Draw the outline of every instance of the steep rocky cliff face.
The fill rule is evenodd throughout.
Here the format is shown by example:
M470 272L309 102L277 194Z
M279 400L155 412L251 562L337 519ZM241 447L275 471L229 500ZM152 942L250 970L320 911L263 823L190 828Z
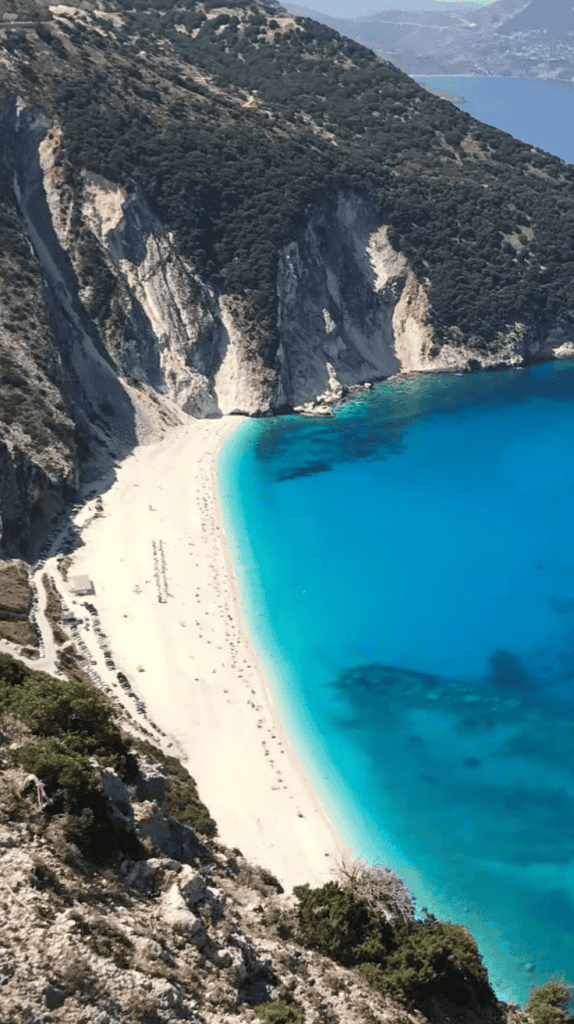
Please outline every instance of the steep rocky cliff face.
M263 415L313 402L317 397L404 371L457 370L521 363L524 359L574 353L557 325L541 339L518 323L487 350L473 347L472 339L438 348L429 315L428 282L417 280L405 256L394 248L373 204L359 194L341 190L324 203L307 208L304 228L280 250L277 273L277 352L274 367L265 366L258 348L258 324L251 321L240 296L222 294L183 256L174 237L151 212L144 195L85 171L76 190L66 183L62 171L66 143L60 126L48 124L43 116L10 104L2 117L6 161L13 170L13 189L29 238L47 282L48 305L59 346L66 398L74 420L118 458L136 443L135 412L124 382L136 381L173 400L183 412L198 417L235 413Z
M362 196L340 193L328 209L310 209L305 230L281 251L277 283L280 344L278 354L278 377L272 407L284 405L290 407L313 401L319 396L339 393L348 386L379 380L400 372L456 372L519 364L529 360L574 355L571 334L557 323L543 335L519 322L488 346L473 344L476 339L459 337L457 342L438 346L430 315L429 281L419 281L409 265L408 259L391 244L387 225L381 225L375 211Z
M10 104L2 119L6 161L13 170L13 189L29 237L48 284L48 302L67 373L66 395L77 420L86 418L106 448L115 441L117 458L135 443L134 412L121 378L133 379L171 398L186 413L198 417L237 413L261 415L311 402L326 391L385 377L402 369L401 351L408 351L408 370L431 366L422 344L415 355L415 339L433 340L425 326L425 302L403 319L395 340L393 314L409 280L408 264L392 247L370 203L360 196L341 192L322 208L309 208L304 230L281 250L277 278L279 344L275 367L266 367L258 353L258 324L251 322L240 297L225 295L205 281L180 251L176 241L150 211L144 195L85 171L77 190L66 184L62 171L66 143L60 126L50 126L43 116Z

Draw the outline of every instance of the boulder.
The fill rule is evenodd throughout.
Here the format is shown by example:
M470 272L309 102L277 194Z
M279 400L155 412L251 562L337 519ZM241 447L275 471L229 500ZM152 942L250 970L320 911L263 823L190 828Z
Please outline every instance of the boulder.
M182 868L178 880L178 885L181 893L187 905L190 907L194 906L205 898L207 889L205 881L203 877L186 864Z
M7 828L5 825L0 828L0 848L10 848L19 845L22 838L21 833L14 829Z
M228 942L228 944L215 951L212 957L215 964L229 972L230 979L235 986L245 989L245 985L268 978L272 970L272 963L270 959L259 955L256 949L240 934L235 934Z
M176 882L167 891L161 900L161 915L165 923L177 931L186 935L194 941L196 945L201 946L206 942L206 934L200 920L188 907L180 891L179 887Z
M247 977L247 969L242 950L232 946L226 946L218 951L215 959L217 964L229 973L230 979L235 986L241 986Z
M246 1002L252 1005L272 1000L275 995L276 990L272 986L261 980L257 980L244 987L242 995Z
M135 785L137 801L154 801L161 806L165 803L168 795L169 783L169 778L167 773L160 765L143 755L138 755L138 776Z
M207 886L203 902L203 906L210 907L212 921L216 921L222 916L225 902L225 895L221 890Z
M149 860L137 861L132 864L125 877L127 884L140 889L151 890L156 890L160 889L163 883L165 868L169 866L171 862L165 860L160 858L150 858Z
M63 1005L66 997L64 992L59 988L49 983L43 987L42 993L43 1001L48 1010L53 1010L58 1008Z
M175 986L166 980L162 979L158 979L153 982L153 993L159 1005L164 1009L181 1009L182 1003L182 998L181 994Z
M156 854L162 854L183 863L189 863L199 856L203 856L206 852L197 835L193 829L174 820L165 818L160 812L149 818L143 818L138 821L136 829L138 835L142 841L148 840Z
M134 816L129 793L124 783L112 768L100 766L95 758L90 758L90 762L103 789L111 811L112 817L129 832L134 832Z

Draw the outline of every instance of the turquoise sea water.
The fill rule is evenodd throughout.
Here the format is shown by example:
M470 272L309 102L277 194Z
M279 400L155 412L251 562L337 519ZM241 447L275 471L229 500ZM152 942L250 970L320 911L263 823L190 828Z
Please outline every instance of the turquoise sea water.
M401 873L423 906L442 918L465 923L476 938L498 996L526 1002L529 988L559 973L574 981L574 783L571 752L574 708L574 363L564 362L524 370L389 382L340 410L332 421L285 418L249 421L230 436L220 456L219 481L223 511L250 632L267 669L282 717L322 798L344 838L357 854L385 862ZM467 112L574 163L574 88L568 84L449 76L424 80L467 97Z
M325 421L288 417L248 421L230 436L219 458L219 481L224 517L251 634L270 675L279 709L321 797L353 851L388 864L403 875L422 906L441 917L465 923L476 938L498 996L525 1002L529 988L560 972L574 979L574 782L571 757L574 693L574 361L512 371L387 382Z
M547 150L570 163L574 162L574 83L562 81L501 78L474 76L432 76L416 78L419 82L426 83L464 97L467 102L460 107L472 116L507 132L524 141Z

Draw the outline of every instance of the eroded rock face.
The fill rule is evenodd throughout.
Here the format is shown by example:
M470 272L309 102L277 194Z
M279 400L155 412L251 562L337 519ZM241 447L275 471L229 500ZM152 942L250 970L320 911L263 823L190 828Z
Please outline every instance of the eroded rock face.
M107 802L112 819L124 829L129 832L134 832L134 815L130 796L127 788L119 776L112 768L100 766L96 758L92 756L89 760Z
M180 891L178 884L174 883L163 896L161 906L162 919L176 931L184 933L197 942L205 941L205 933L200 920L189 908Z
M202 875L195 871L188 865L183 865L178 881L179 888L188 906L194 906L205 899L207 891L205 880Z
M53 126L38 145L48 208L59 243L68 253L76 275L79 298L97 324L99 335L119 372L169 396L186 414L201 418L234 412L255 413L269 407L267 383L264 366L243 330L244 313L242 300L218 295L183 256L171 234L165 232L139 190L128 195L124 189L95 174L82 172L80 186L74 190L65 183L60 169L66 144L59 126Z
M428 281L417 280L404 255L394 249L378 212L367 199L351 192L339 192L306 211L305 225L277 256L277 331L272 339L252 318L246 298L223 293L219 282L205 280L152 212L139 188L128 189L78 167L73 181L64 173L66 142L61 126L11 100L0 113L1 185L13 205L44 289L36 288L35 305L42 304L48 340L40 352L38 338L14 335L16 323L0 324L0 350L36 389L35 400L46 408L44 431L25 430L13 414L9 426L0 422L1 555L34 555L51 521L75 499L82 480L103 476L141 440L155 439L188 416L204 418L226 414L267 415L323 400L329 407L350 387L382 379L401 371L452 371L517 364L533 359L569 356L574 352L567 328L556 322L542 335L534 325L516 324L487 347L461 335L440 346L431 325ZM17 379L12 369L6 380Z
M400 363L393 348L392 314L406 274L406 261L393 251L370 206L360 197L340 194L332 209L311 211L302 237L288 244L280 255L278 272L279 378L274 401L275 405L299 406L334 388L383 378L400 371Z
M399 371L452 370L521 362L526 358L565 354L566 339L557 327L545 340L518 324L487 350L480 350L464 337L440 348L433 337L427 282L417 280L403 255L394 249L373 205L359 195L342 191L319 206L308 208L305 227L279 254L277 278L278 311L276 360L261 357L266 343L243 298L225 294L201 276L149 208L145 196L82 170L73 188L64 177L65 140L61 128L41 116L12 106L3 115L8 139L5 148L14 169L14 191L29 236L49 284L52 309L58 325L66 383L75 418L88 415L93 429L106 431L126 451L135 440L134 394L125 385L132 380L172 400L185 414L202 417L233 413L262 415L341 393L347 387L387 377Z
M161 811L152 810L150 814L140 818L136 821L136 832L139 838L151 848L155 854L165 856L181 862L189 861L202 854L203 846L196 833L191 827L165 817Z
M136 790L136 797L138 801L154 801L161 806L167 797L169 786L169 778L166 772L159 765L141 753L138 757L138 776L135 784Z
M176 864L164 858L150 858L147 860L137 861L131 864L127 869L125 873L125 879L127 884L143 891L148 892L154 892L160 889L164 880L165 870Z
M127 450L137 434L133 391L126 386L132 380L170 399L186 414L201 417L233 413L261 415L313 401L322 394L337 395L347 386L390 376L406 362L421 369L426 357L410 339L417 333L420 317L426 313L424 299L393 323L393 312L403 294L410 273L404 257L394 251L371 206L361 197L341 193L323 208L309 209L306 229L280 252L278 267L278 346L275 361L262 357L266 342L243 297L223 294L200 276L149 208L144 196L83 170L73 188L64 176L65 140L61 128L38 115L13 108L3 115L10 127L10 159L15 168L15 194L31 241L50 286L50 299L61 340L66 389L74 403L73 419L87 415L96 430L102 416L114 438L121 436ZM394 338L395 325L400 338L399 353ZM411 358L400 360L410 346Z

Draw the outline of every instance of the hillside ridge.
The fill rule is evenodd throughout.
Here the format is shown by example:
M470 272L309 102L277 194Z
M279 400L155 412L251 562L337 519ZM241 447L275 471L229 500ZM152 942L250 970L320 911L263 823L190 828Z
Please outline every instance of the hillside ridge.
M562 161L478 122L423 89L391 64L316 22L294 18L275 4L139 3L48 7L37 1L2 7L0 213L5 238L0 341L5 402L0 420L2 553L34 557L56 516L146 437L191 417L277 413L337 403L352 388L402 372L448 372L515 364L572 354L572 230L574 219L574 171Z

